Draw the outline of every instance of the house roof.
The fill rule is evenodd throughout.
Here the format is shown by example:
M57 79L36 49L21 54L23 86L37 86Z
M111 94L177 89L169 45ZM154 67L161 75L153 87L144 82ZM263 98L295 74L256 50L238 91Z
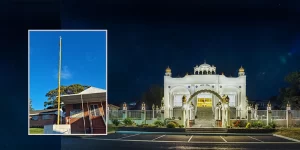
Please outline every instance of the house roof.
M109 107L113 107L119 109L120 107L112 104L108 104Z
M105 102L106 100L106 90L94 87L91 87L77 94L63 95L61 97L61 101L65 103L63 104L75 104L79 103L96 102Z
M86 94L101 93L106 93L106 90L94 87L89 87L89 88L79 93L80 94Z
M56 109L48 109L44 110L35 110L31 111L33 110L30 111L30 115L37 115L42 113L46 113L55 112L58 110Z

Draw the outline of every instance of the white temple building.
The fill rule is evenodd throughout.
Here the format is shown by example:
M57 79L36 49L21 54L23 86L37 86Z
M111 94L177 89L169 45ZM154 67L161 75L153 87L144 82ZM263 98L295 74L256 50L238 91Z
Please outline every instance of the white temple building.
M243 67L240 67L237 77L226 77L223 73L220 75L216 73L216 68L214 65L210 65L205 62L199 66L197 64L194 68L194 74L191 75L187 74L183 77L172 77L172 73L169 67L166 70L164 78L164 97L162 101L164 112L164 118L175 118L179 117L182 119L185 126L215 127L217 121L221 122L221 126L223 127L229 124L230 115L234 114L235 118L239 118L243 119L247 118L247 111L248 101L246 95L246 76ZM190 125L192 121L194 125Z

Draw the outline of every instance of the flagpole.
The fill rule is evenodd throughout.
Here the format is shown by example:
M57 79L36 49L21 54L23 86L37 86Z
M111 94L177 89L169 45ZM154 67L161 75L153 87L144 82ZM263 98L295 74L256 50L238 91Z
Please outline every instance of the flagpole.
M59 122L60 120L60 92L61 94L60 89L60 83L61 69L61 51L62 47L61 49L62 43L62 39L60 35L59 39L60 37L59 47L60 45L59 56L59 63L58 78L58 111L57 115L58 113L57 118L57 124L61 123Z

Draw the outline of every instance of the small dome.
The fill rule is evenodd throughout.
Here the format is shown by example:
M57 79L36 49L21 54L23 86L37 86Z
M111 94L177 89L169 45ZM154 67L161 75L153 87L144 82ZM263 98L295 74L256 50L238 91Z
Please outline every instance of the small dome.
M239 72L244 72L244 69L241 65L241 69L240 67Z
M167 69L166 68L166 73L171 73L171 68L170 70L169 65Z
M204 68L208 67L212 67L208 64L204 63L205 64L202 64L198 67L204 67Z

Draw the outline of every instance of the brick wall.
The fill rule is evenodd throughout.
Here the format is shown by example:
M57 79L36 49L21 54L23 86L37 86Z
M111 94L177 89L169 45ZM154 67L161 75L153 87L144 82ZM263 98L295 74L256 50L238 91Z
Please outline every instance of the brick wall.
M30 127L44 127L42 126L47 125L54 124L54 123L56 116L57 115L52 114L54 115L50 115L50 119L44 120L42 118L43 115L38 115L38 120L34 120L30 119Z
M77 134L84 133L84 123L87 130L91 128L90 121L89 117L88 106L89 105L94 104L98 104L99 109L101 107L101 103L99 102L97 103L88 103L88 105L86 103L83 104L84 116L84 120L81 118L70 118L70 111L73 110L73 104L69 104L65 105L66 111L66 122L70 124L71 124L71 130L72 134ZM104 134L106 130L106 126L101 117L95 117L94 120L91 120L93 125L94 131L94 133L100 133ZM106 106L105 102L102 102L102 105L104 110L105 116L106 114ZM80 105L81 110L82 109L82 105Z

